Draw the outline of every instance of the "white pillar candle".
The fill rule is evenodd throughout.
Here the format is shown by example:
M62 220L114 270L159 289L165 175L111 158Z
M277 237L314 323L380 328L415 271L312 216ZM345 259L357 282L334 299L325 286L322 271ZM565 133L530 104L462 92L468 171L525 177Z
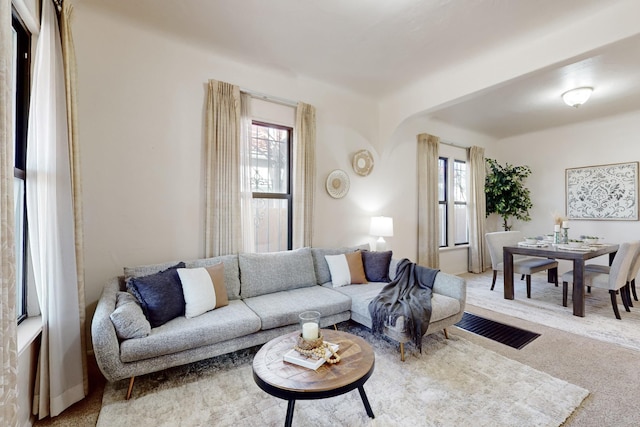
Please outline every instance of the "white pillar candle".
M560 232L560 226L561 225L558 224L554 225L554 232Z
M302 337L305 339L310 340L314 340L318 338L319 337L318 330L319 332L318 324L317 324L313 322L307 322L302 325Z
M562 228L569 228L568 223L568 221L563 221L562 224Z

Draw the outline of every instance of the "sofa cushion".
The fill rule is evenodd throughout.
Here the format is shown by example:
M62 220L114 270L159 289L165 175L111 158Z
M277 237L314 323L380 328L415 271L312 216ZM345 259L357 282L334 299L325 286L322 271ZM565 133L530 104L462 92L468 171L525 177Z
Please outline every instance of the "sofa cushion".
M363 285L350 285L334 289L350 297L352 301L351 310L353 319L363 324L368 327L372 327L369 309L369 302L388 284L380 282L370 282L369 284ZM432 311L430 322L435 322L459 313L461 309L460 301L454 298L433 292L431 301ZM398 325L402 325L402 320L394 329L403 329Z
M334 287L343 286L349 284L360 284L367 283L362 260L362 251L354 251L356 252L338 255L327 255L325 256L331 275L331 281Z
M328 255L336 255L354 252L357 250L365 250L369 248L369 245L358 245L360 246L335 248L311 248L314 266L317 282L317 284L321 285L331 281L331 274L325 256Z
M224 282L224 265L221 263L208 267L204 267L177 269L181 281L185 302L185 318L192 318L214 309L228 305L228 301L227 294Z
M260 318L240 300L230 301L228 305L188 320L183 316L176 318L157 328L152 329L150 335L141 339L122 341L121 346L121 362L132 362L164 355L174 354L182 351L229 340L260 331Z
M134 277L130 278L127 282L127 288L136 298L139 302L145 315L153 328L160 326L176 317L184 315L185 306L185 302L181 284L176 268L184 268L185 264L182 262L167 269L151 275Z
M278 292L245 299L244 302L260 317L263 330L271 329L283 326L295 324L299 322L298 316L301 312L309 310L319 311L321 314L321 326L325 326L322 322L322 318L350 310L351 301L349 297L330 289L316 285L312 287Z
M389 282L389 269L392 257L392 251L375 252L369 251L363 251L362 253L363 263L366 279L373 282Z
M267 253L242 253L238 255L241 283L241 298L248 298L280 291L313 286L317 285L310 248L302 248L296 250Z
M190 261L185 262L187 268L204 267L212 266L220 263L224 264L224 276L225 286L227 290L227 295L229 300L240 299L240 276L238 262L238 255L235 254L231 255L226 255Z
M118 338L122 340L137 338L142 338L148 336L151 330L150 324L143 312L138 302L134 296L127 292L117 292L116 308L110 315L111 320L114 325Z

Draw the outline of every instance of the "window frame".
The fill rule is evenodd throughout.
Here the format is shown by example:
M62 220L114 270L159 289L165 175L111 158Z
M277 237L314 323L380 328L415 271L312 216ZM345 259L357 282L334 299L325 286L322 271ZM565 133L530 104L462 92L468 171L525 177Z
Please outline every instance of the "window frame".
M469 213L468 208L468 204L466 200L462 201L456 199L455 196L455 190L453 190L454 196L453 202L454 208L454 234L456 230L455 225L455 206L466 206L466 224L465 228L466 234L466 240L463 242L456 242L454 237L454 246L468 245L469 243L468 217ZM452 170L453 177L452 181L452 185L455 186L456 184L455 173L456 175L456 163L460 163L465 165L465 172L464 181L467 182L468 180L468 167L467 169L468 162L454 158L454 167ZM467 194L465 194L466 199Z
M469 240L468 217L469 213L467 201L456 200L454 184L456 184L455 173L455 163L462 163L468 166L468 160L460 160L455 154L449 155L441 155L438 157L439 163L439 172L438 177L440 186L440 178L443 177L444 181L444 198L440 198L440 190L438 197L439 205L444 207L444 211L442 214L444 218L444 224L442 224L442 218L439 218L439 226L442 232L444 228L444 236L440 236L439 245L440 249L452 248L465 246L469 244ZM466 240L463 242L456 242L455 236L456 230L456 206L467 206L466 213ZM468 168L465 166L465 175L464 180L468 183ZM440 175L440 167L442 161L444 164L444 174ZM466 193L469 189L465 186ZM468 194L464 196L468 199Z
M443 216L444 218L444 225L440 224L441 229L444 228L444 236L440 236L440 240L439 244L439 248L448 247L449 238L448 240L449 231L449 215L448 196L449 192L448 183L449 179L448 175L449 165L449 157L439 156L438 161L438 173L440 179L440 162L443 162L444 173L442 174L443 178L443 196L441 199L439 191L438 198L438 202L440 206L444 208ZM442 218L439 218L439 222L440 222Z
M15 106L14 115L15 119L14 126L14 177L23 181L24 187L22 217L22 250L20 254L16 254L21 260L16 259L16 265L21 267L22 283L16 283L16 311L18 324L25 320L28 316L28 245L26 201L26 157L30 94L31 72L31 35L27 27L20 17L16 10L12 6L12 29L16 31L17 39L15 66Z
M292 193L293 183L293 127L257 120L252 120L252 126L258 126L287 131L287 160L288 170L286 183L286 192L252 192L252 199L266 199L287 200L287 250L293 249L293 197Z

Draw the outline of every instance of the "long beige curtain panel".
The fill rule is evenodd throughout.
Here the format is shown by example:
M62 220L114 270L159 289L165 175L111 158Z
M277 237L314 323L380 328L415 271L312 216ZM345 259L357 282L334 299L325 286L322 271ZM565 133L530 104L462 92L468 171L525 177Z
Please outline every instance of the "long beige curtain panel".
M316 111L314 106L300 102L296 109L296 140L294 146L294 173L295 178L294 185L293 234L293 248L312 246L313 230L313 213L315 194L316 162L315 156L316 134Z
M485 271L487 261L484 238L485 232L485 214L486 210L485 187L485 178L486 172L485 165L484 148L473 146L468 149L469 165L469 202L468 206L469 210L469 260L468 271L475 273L480 273Z
M73 7L69 0L63 0L60 16L60 28L65 78L65 89L67 105L67 123L68 131L73 205L76 255L76 265L78 289L78 310L80 319L81 343L82 354L86 355L87 350L86 339L86 314L84 268L84 243L83 220L82 184L80 161L80 145L78 141L77 96L77 69L74 42L71 27L71 22L73 11ZM88 395L89 387L86 357L83 357L84 392Z
M206 203L205 232L205 256L209 257L237 253L242 249L242 216L240 171L241 157L241 127L240 90L238 86L210 79L208 87L205 129L206 141L205 189Z
M0 0L0 426L14 426L18 424L17 391L17 354L15 256L14 227L13 173L14 169L13 102L13 54L11 18L11 0Z
M439 268L439 226L438 193L438 153L439 137L424 133L417 135L418 162L417 166L418 178L418 264L435 269Z

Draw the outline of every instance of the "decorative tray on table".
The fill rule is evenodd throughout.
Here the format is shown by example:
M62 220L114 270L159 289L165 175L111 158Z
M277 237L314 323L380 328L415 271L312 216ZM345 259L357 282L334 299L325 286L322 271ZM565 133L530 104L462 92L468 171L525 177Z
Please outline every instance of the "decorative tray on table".
M547 247L549 242L539 241L536 243L528 243L524 241L518 243L518 246L527 247L538 248Z
M560 243L557 247L562 250L576 251L585 252L594 251L598 249L596 247L586 246L572 246L561 244Z
M317 358L313 356L308 356L301 354L294 349L290 349L284 356L284 361L291 363L311 369L316 370L327 361L325 358ZM332 348L334 352L337 352L339 348L339 344L330 343L326 342ZM326 357L331 357L331 351L327 347L326 352Z

